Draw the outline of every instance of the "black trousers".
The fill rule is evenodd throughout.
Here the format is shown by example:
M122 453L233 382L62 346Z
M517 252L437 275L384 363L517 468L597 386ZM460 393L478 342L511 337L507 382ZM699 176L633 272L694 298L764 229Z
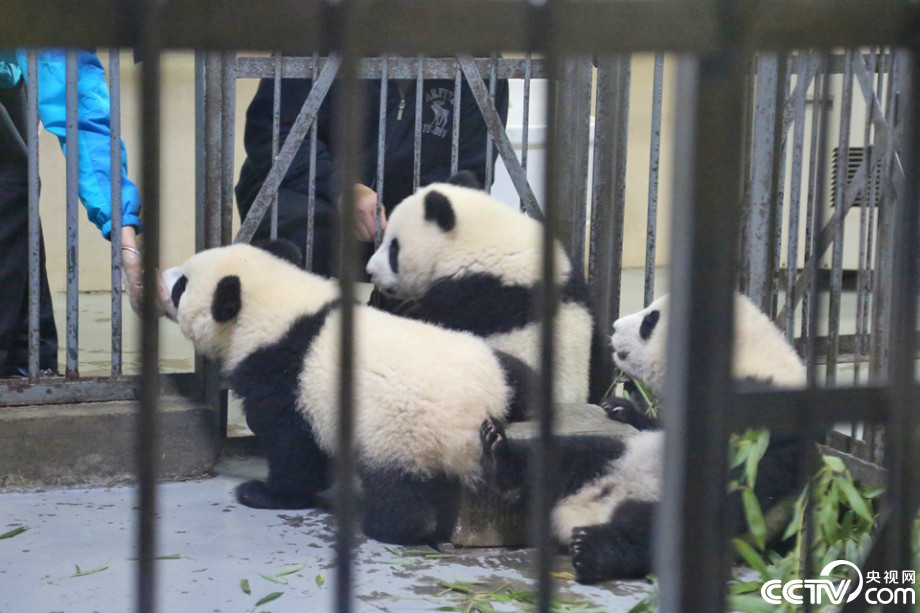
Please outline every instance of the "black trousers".
M10 374L17 368L28 368L28 240L28 186L27 161L22 151L13 150L13 135L7 133L9 128L0 127L0 140L6 145L0 145L0 377ZM40 251L39 314L39 368L57 370L58 341L49 286L45 266L45 252L41 231L38 238ZM24 89L20 86L10 89L0 89L0 101L21 135L26 134L23 128L24 114Z
M338 213L335 206L323 199L316 198L315 203L313 242L311 269L314 273L329 277L337 275L339 256L337 246L337 231ZM306 250L308 206L308 195L282 186L278 193L278 225L277 236L292 242L305 254ZM268 209L254 236L253 242L270 239L271 211ZM362 268L358 275L359 281L366 278L363 267L373 252L373 243L360 243L358 247L360 251L359 257ZM245 218L253 202L238 201L241 220Z

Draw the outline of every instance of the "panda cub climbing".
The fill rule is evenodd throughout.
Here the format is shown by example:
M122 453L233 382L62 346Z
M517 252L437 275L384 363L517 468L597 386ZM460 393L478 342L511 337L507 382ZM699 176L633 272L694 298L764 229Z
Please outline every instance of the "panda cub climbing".
M486 339L490 346L517 358L534 370L539 356L539 333L538 284L541 278L542 224L474 187L476 180L469 174L460 173L445 183L432 184L402 201L391 214L380 246L367 264L367 271L384 298L385 308L400 315L437 324L450 329L468 331ZM578 266L574 265L558 242L555 246L556 278L562 300L556 318L555 400L568 403L601 402L613 371L605 338L595 330L589 303L589 291Z
M243 482L235 491L239 502L258 508L305 508L319 505L319 494L330 486L328 468L337 448L339 345L342 305L337 283L311 274L267 251L242 244L206 250L163 274L171 290L173 312L169 313L201 354L219 359L232 388L242 399L248 425L264 443L269 463L268 480ZM506 419L514 408L514 390L508 385L500 357L479 338L387 314L368 307L354 307L355 352L354 359L354 445L362 492L362 528L368 536L392 543L435 543L448 537L455 523L460 489L480 477L479 425L485 418Z
M559 478L548 486L553 505L552 522L555 538L570 549L577 580L586 584L617 578L639 578L651 572L651 547L655 506L661 497L662 461L664 436L655 422L647 419L627 400L618 398L605 401L604 408L612 418L640 426L640 432L622 439L594 436L563 437L558 440L559 455L554 463ZM733 377L786 387L805 384L804 364L774 325L745 296L736 296ZM661 298L642 311L616 320L611 338L615 362L621 370L645 383L660 398L664 388L666 355L667 297ZM500 420L488 419L482 425L483 464L487 483L513 504L527 505L528 445L509 439ZM808 450L813 448L807 437L773 432L767 449L760 463L754 493L764 511L802 488L800 477ZM729 518L733 532L741 534L746 528L739 493L732 493L729 498Z

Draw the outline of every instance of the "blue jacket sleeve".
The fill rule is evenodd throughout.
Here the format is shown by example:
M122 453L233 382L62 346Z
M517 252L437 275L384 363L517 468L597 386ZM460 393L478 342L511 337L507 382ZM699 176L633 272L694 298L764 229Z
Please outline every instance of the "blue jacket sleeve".
M88 51L78 51L78 110L79 194L89 218L108 240L111 232L111 193L110 110L109 93L104 77L104 70L96 54ZM65 70L65 55L62 49L41 50L38 55L38 104L41 121L47 130L58 137L62 148L66 153ZM123 141L121 147L122 203L122 224L135 226L140 231L140 197L136 185L127 178L127 158ZM22 72L26 74L26 54L21 49L17 55Z

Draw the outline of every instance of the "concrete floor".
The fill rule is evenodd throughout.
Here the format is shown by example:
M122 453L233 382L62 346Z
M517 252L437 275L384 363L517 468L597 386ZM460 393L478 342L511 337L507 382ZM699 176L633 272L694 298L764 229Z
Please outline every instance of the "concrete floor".
M241 481L265 473L262 459L237 457L222 461L214 478L199 481L164 484L158 488L158 553L169 558L158 561L158 610L179 613L266 611L274 613L333 610L335 588L334 523L331 515L321 511L272 511L252 509L236 504L231 490ZM23 525L27 531L0 541L0 613L120 613L133 610L135 574L135 491L131 487L104 489L69 489L0 494L0 535ZM388 546L360 537L356 555L355 612L389 612L432 611L463 603L460 593L447 591L442 583L482 581L469 586L476 592L533 589L533 551L528 549L485 549L445 550L446 557L425 558L404 547ZM595 611L627 611L644 597L650 586L644 581L611 582L601 586L582 586L563 576L556 581L561 600L590 604ZM303 569L283 577L286 586L263 578L300 565ZM560 555L556 561L559 572L572 572L567 557ZM277 600L255 607L258 600L276 591L283 594ZM497 610L526 610L509 605L497 604ZM101 571L75 577L77 565L83 573L104 567ZM242 580L249 581L250 595L241 590Z

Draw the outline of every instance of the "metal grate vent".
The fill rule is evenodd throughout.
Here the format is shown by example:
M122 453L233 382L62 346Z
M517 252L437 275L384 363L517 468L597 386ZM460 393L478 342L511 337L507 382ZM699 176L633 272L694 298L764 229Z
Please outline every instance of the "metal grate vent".
M859 168L863 163L866 156L866 148L851 146L848 151L848 156L846 174L847 185L854 179ZM832 155L830 206L834 207L837 201L838 185L837 179L840 160L840 148L834 147ZM879 203L881 191L881 184L880 175L875 173L875 190L869 190L864 189L854 200L853 206L861 206L868 195L873 199L868 203L873 206ZM873 193L867 194L867 190Z

